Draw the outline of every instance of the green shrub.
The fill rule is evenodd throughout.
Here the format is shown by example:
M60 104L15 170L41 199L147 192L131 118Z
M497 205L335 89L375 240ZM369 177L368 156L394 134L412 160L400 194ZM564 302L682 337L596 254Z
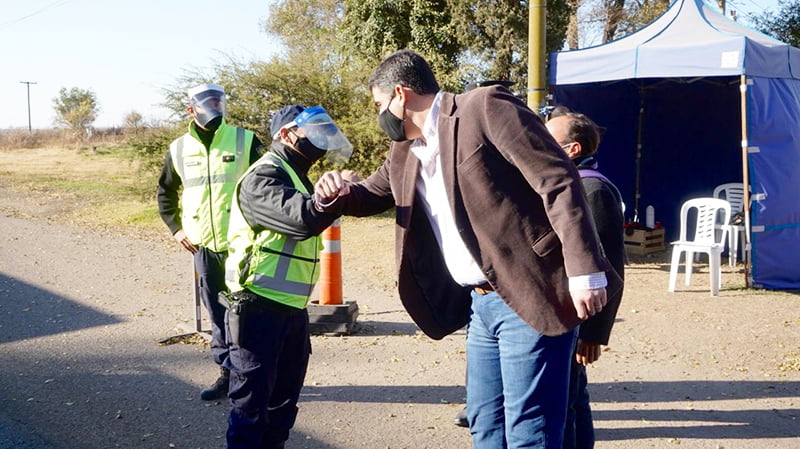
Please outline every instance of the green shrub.
M127 136L127 143L131 150L131 156L139 172L140 189L143 200L150 200L155 198L156 187L159 175L163 166L171 142L177 138L185 132L185 128L181 123L170 126L164 126L138 129Z

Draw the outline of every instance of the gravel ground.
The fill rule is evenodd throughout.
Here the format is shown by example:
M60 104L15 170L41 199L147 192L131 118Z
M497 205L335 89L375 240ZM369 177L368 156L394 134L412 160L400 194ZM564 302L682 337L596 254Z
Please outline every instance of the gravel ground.
M156 341L179 333L177 323L192 324L193 315L190 282L191 259L165 237L79 227L63 218L70 205L47 193L24 193L0 186L0 402L0 448L50 449L151 448L224 448L227 403L199 401L198 391L217 376L207 348L195 342L160 345ZM666 291L668 264L665 252L629 265L626 292L610 346L589 372L599 448L799 448L800 440L800 299L795 293L743 290L742 266L725 269L721 297L709 297L707 267L701 263L691 285L671 294ZM359 331L347 337L314 336L312 359L302 395L300 414L288 447L315 449L381 448L450 449L470 447L469 432L451 423L464 398L464 335L462 331L436 342L420 334L402 309L392 286L392 223L388 220L343 220L344 295L359 304Z

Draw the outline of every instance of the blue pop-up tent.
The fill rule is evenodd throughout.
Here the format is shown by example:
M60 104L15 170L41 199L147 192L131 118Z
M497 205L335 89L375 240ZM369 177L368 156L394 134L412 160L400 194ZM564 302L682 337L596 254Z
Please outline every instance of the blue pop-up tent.
M750 206L746 211L748 255L747 285L778 289L800 289L800 50L732 21L701 0L676 0L664 14L642 29L623 38L592 48L552 53L549 60L549 78L555 102L588 115L606 129L598 154L601 170L619 186L627 205L627 218L643 218L645 206L654 205L657 220L664 225L669 241L678 237L680 204L691 197L710 196L715 185L730 182L744 182Z

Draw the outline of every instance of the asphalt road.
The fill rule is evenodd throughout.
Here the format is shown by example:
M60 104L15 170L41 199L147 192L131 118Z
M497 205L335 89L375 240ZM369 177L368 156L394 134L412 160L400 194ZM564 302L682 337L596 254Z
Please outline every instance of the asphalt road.
M198 392L218 374L207 349L195 344L157 345L156 341L176 333L176 323L192 323L190 258L166 241L84 229L29 216L9 206L25 199L0 199L0 449L223 448L228 404L199 401ZM672 294L666 293L666 265L655 263L630 267L625 297L609 349L589 373L599 448L797 449L800 445L800 311L797 294L747 291L730 287L742 276L726 267L721 296L709 298L706 275L697 275L692 285ZM462 331L437 342L419 334L403 311L393 291L372 288L360 271L350 269L345 278L346 296L360 304L360 332L348 337L314 336L311 362L301 398L300 415L287 447L294 449L408 448L461 449L471 447L468 432L451 424L464 399L464 335ZM391 226L387 227L387 246L391 246ZM28 197L33 206L50 207ZM392 268L365 266L375 272Z

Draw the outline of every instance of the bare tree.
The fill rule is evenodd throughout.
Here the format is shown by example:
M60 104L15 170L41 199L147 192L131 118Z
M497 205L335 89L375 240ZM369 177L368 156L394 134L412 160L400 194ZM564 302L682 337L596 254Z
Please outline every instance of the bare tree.
M582 0L567 0L570 11L566 35L566 40L569 50L579 49L579 30L578 11L582 3Z
M618 26L626 17L625 6L625 0L604 0L603 3L605 7L605 20L602 43L608 42L616 38Z

